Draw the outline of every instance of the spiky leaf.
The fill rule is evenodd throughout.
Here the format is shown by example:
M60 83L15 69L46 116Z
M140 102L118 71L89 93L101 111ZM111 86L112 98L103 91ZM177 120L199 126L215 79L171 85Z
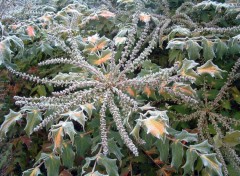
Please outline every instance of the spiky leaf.
M40 123L42 119L42 115L40 111L36 108L32 108L28 107L29 108L24 108L21 110L25 110L29 111L27 113L26 121L27 119L27 124L25 128L24 129L29 137L32 133L34 128L35 127Z
M196 62L192 60L184 59L182 65L181 69L178 72L178 74L182 75L180 76L188 77L195 80L198 76L196 72L192 69L198 65L198 63L196 63Z
M52 153L52 154L41 153L40 159L38 160L38 164L42 159L44 162L44 164L47 170L47 175L56 176L60 175L59 174L60 161L60 157L57 156Z
M214 45L214 43L212 41L208 40L207 39L203 37L202 41L203 51L203 56L205 60L212 60L215 56L216 58L213 47Z
M222 173L222 169L221 171L222 164L217 160L216 155L217 154L204 154L200 156L201 159L203 163L203 165L209 170L207 171L211 173L208 174L212 175L216 174L220 176L224 175Z
M208 60L205 64L199 67L197 67L197 72L200 74L209 74L213 77L215 77L222 78L221 73L224 72L224 71L220 69L217 65L213 64L214 63L210 60Z
M5 137L7 133L11 128L11 127L15 125L16 121L20 120L22 118L22 114L20 112L16 112L10 109L10 111L8 115L5 115L5 119L0 128L0 138Z
M174 167L177 171L178 169L182 163L183 153L183 147L179 141L174 141L171 145L172 155L172 157L171 166Z
M190 145L190 149L192 150L196 150L200 152L205 154L209 153L212 147L208 142L208 140L203 141L202 143L193 145Z
M179 140L182 141L190 142L194 142L198 141L198 135L194 133L189 133L185 130L182 130L181 133L176 134L174 137Z
M199 58L200 58L200 51L202 48L197 42L192 40L188 40L186 43L187 47L186 45L186 51L187 49L189 59L195 60Z
M236 130L238 131L227 132L226 135L225 137L224 135L223 142L225 143L231 147L233 147L239 144L240 144L240 131Z
M112 55L112 53L110 49L106 49L108 50L103 50L101 53L101 55L97 55L96 53L89 55L89 59L88 57L90 63L94 65L100 65L107 62L107 61L111 59Z
M69 168L73 167L73 163L75 155L75 154L72 148L72 145L67 143L63 143L63 147L61 155L62 161L64 166L65 166Z
M116 159L112 159L108 158L102 154L100 154L97 159L98 163L99 164L105 167L106 171L107 172L109 176L116 176L120 175L118 173L118 169L116 163Z
M117 145L117 143L113 138L108 140L108 145L109 153L113 153L115 155L120 162L122 160L120 159L124 156L123 155L120 150L120 149Z
M218 58L222 59L225 54L227 53L228 49L228 47L226 43L219 39L216 41L215 48L215 50L217 58Z
M32 168L27 170L23 172L23 176L37 176L41 174L41 172L39 167L34 167L36 168Z
M186 152L186 161L184 165L182 167L184 170L184 175L185 175L192 173L194 170L194 164L197 159L198 156L196 152L193 150L188 149Z
M170 140L166 139L164 141L161 139L160 139L156 141L156 145L158 150L160 153L160 160L164 162L167 162L168 161L169 151L169 141Z

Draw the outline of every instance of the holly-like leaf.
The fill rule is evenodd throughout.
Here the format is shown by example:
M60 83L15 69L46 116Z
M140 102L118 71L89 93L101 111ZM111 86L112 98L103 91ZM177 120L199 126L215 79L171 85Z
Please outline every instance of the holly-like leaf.
M79 81L86 80L88 76L88 74L86 73L76 73L72 72L66 73L61 73L61 72L57 74L52 80L57 81L55 80L68 81Z
M118 172L118 168L116 164L116 159L112 159L108 158L102 154L100 154L97 158L97 160L98 164L99 164L105 167L106 171L107 172L109 176L119 176Z
M166 49L171 49L171 50L175 49L176 51L176 49L179 50L184 51L182 50L186 48L186 42L184 41L171 40L173 41L169 41L167 46Z
M84 156L86 151L90 148L91 144L91 139L89 135L77 134L75 136L75 141L74 145L76 148L76 152L78 156Z
M203 37L202 41L203 51L203 56L205 60L211 60L215 57L216 57L215 53L214 52L214 47L213 49L214 43L212 41L208 40L207 39Z
M47 175L52 176L58 176L59 174L60 161L60 157L59 157L52 153L52 154L41 153L41 155L38 161L36 162L39 163L42 159L44 162L44 164L47 170Z
M77 122L81 125L82 125L82 126L84 130L86 119L87 121L87 118L84 113L83 110L77 110L73 111L69 111L66 113L60 115L67 116L71 117L69 118Z
M190 36L191 35L191 31L189 29L178 26L179 27L174 28L170 33L168 36L169 40L170 40L175 37L183 37Z
M75 154L72 148L72 145L67 143L63 143L63 147L61 155L62 161L64 166L69 167L67 168L71 168L73 167L74 157L75 159Z
M218 148L222 147L223 143L222 139L219 134L217 134L213 137L214 143L214 145Z
M220 176L223 176L221 168L222 166L222 164L217 160L216 155L217 154L204 154L200 156L201 159L203 163L203 165L207 168L207 172L208 171L210 175L212 175L216 174Z
M67 134L70 138L73 144L74 142L74 135L76 134L76 130L75 132L73 124L72 122L64 122L60 121L59 124L55 125L52 125L51 134L51 136L54 142L54 150L58 151L62 151L63 137Z
M42 42L38 48L37 49L42 52L50 56L53 56L53 51L54 49L46 42Z
M180 92L188 96L194 97L196 95L196 91L192 89L192 87L190 85L181 83L174 83L173 87L173 91L176 92Z
M117 143L113 138L108 140L108 145L109 153L113 153L115 155L120 162L122 160L120 159L124 156L123 155L120 150L120 149L117 145Z
M87 157L85 158L86 162L85 163L82 167L82 171L81 175L82 175L86 172L85 169L88 168L92 160L93 161L97 159L97 156L93 156L95 157Z
M223 139L223 142L227 144L228 146L233 147L239 144L240 144L240 131L236 130L238 131L227 132Z
M198 74L202 75L203 74L209 74L213 77L215 77L222 78L221 73L226 71L221 70L217 65L213 64L214 63L210 60L208 60L205 64L199 67L197 67L197 70Z
M194 164L198 157L197 153L193 150L188 149L186 152L186 161L184 165L182 167L184 170L184 174L182 175L187 175L193 172L194 170Z
M156 144L157 148L160 153L160 160L164 162L167 162L168 161L169 151L169 141L170 140L166 139L163 141L162 139L158 139L160 140L157 140L155 144Z
M53 139L54 143L54 151L62 151L62 146L64 133L63 132L63 128L61 125L60 127L55 129L51 129L51 135Z
M208 141L209 140L206 140L202 142L203 143L192 145L190 145L190 149L192 150L196 150L200 152L201 153L208 154L210 151L212 147L213 146L209 144Z
M154 89L152 89L148 86L145 86L143 90L143 92L147 95L148 99L150 97L156 97Z
M112 55L112 53L110 49L106 49L108 50L104 50L102 51L100 56L95 53L94 53L90 55L89 56L89 62L94 65L100 65L107 62L107 61L111 59Z
M189 59L194 60L198 59L199 57L200 59L200 51L202 48L197 42L192 40L188 40L186 43L186 51L187 49Z
M160 138L163 139L165 138L165 134L169 133L167 132L168 122L168 118L166 114L166 111L148 111L147 114L148 112L151 116L150 117L143 120L142 121L145 126L147 130L147 133L151 133L154 136L160 139Z
M185 130L182 130L181 133L176 134L174 137L179 140L182 141L190 142L194 142L198 141L198 135L194 133L189 133Z
M174 167L177 171L178 169L182 163L183 155L183 147L181 143L177 140L178 141L175 141L171 144L172 156L171 166Z
M222 59L224 55L228 52L228 47L226 43L219 39L216 41L215 48L215 50L217 58L218 58Z
M41 174L40 168L38 167L34 167L36 168L27 169L29 170L24 171L22 175L25 176L37 176Z
M194 80L198 77L198 74L192 69L198 65L198 63L196 63L196 62L192 60L184 59L182 65L181 69L178 71L178 75L179 74L182 76L190 78Z
M91 118L93 110L96 109L93 104L89 103L82 105L80 105L80 106L82 110L86 111L87 114L89 119Z
M38 108L32 107L25 107L21 109L24 111L28 111L27 114L26 121L27 119L27 124L25 128L24 129L29 137L32 133L35 126L36 127L42 120L42 114L39 110Z
M20 112L16 112L10 109L10 111L8 115L5 115L5 119L0 128L0 138L1 138L5 137L7 133L11 128L12 127L15 125L16 121L20 120L22 118L22 114Z
M109 39L108 39L105 37L101 37L101 38L97 40L95 44L89 43L89 44L85 46L84 52L89 52L93 53L101 50L105 48L108 44Z

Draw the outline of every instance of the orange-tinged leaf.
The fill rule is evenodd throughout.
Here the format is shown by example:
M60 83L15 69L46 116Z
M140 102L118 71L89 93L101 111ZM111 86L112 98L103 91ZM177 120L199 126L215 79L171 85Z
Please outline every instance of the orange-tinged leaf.
M147 129L147 133L151 133L154 136L158 138L161 138L166 132L166 124L163 120L159 119L158 119L155 117L150 117L148 118L144 120L143 119L144 125L145 125Z
M54 136L53 140L54 138L54 150L58 150L57 149L61 150L63 139L63 127L61 127L55 130L52 130Z
M33 26L28 26L26 30L28 35L28 36L33 37L35 36L35 31Z
M143 13L142 12L139 16L139 18L141 21L146 23L150 21L151 17L150 15Z
M98 60L94 62L94 64L98 65L102 65L100 64L104 63L110 59L111 59L112 53L108 53L108 54Z
M136 97L136 93L131 87L127 87L126 92L127 90L127 93L133 97Z
M175 83L173 86L173 91L176 92L178 91L189 96L194 96L196 93L190 86L185 84L179 83Z
M221 72L225 72L224 71L220 69L217 65L213 64L214 63L210 60L208 60L205 64L200 67L197 68L197 72L200 74L209 74L213 77L217 77L222 78L221 73Z
M104 11L100 11L102 12L98 15L100 16L108 19L109 18L117 16L113 13L107 10L102 10Z
M144 91L143 92L147 95L148 99L154 92L154 90L152 90L149 86L145 86L144 89Z
M99 40L99 35L97 34L90 36L87 38L87 41L92 43L96 43L97 40Z

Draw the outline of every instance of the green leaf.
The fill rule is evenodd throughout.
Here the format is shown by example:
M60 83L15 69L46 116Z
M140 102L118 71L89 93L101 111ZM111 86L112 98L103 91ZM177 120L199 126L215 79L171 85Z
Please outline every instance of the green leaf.
M47 170L47 175L52 176L58 176L59 174L60 161L60 157L59 157L52 153L52 154L41 153L39 160L34 164L40 163L42 159L44 162L44 164Z
M99 164L105 167L106 171L107 172L109 176L119 176L118 172L118 168L116 164L116 159L112 159L108 158L102 154L100 154L97 158L97 160L98 164Z
M218 58L222 59L224 55L228 52L228 48L227 44L220 39L217 39L215 46L215 50L217 58Z
M76 148L76 152L78 156L84 156L86 151L90 149L91 145L91 139L89 135L78 134L76 135L75 136L75 142L74 144Z
M235 54L239 54L240 50L240 42L239 44L240 38L240 34L236 36L231 39L230 39L228 47L229 47L229 53L234 55Z
M108 140L108 145L109 153L113 153L118 159L120 161L122 160L120 159L124 156L123 155L120 150L120 149L117 145L117 143L113 138Z
M67 116L71 117L69 118L73 120L74 120L80 124L80 126L81 124L84 130L86 119L87 121L87 118L84 113L83 110L77 110L73 111L69 111L66 113L60 115Z
M191 35L191 31L189 29L178 26L172 30L168 36L169 40L170 40L175 37L175 36L180 37L190 36Z
M184 41L180 41L172 40L174 41L169 41L167 46L166 49L169 49L174 50L172 49L176 50L180 50L183 51L184 48L186 48L186 42Z
M200 156L201 160L202 160L203 164L207 169L207 173L208 171L210 175L216 174L220 176L224 175L222 173L222 169L221 171L222 164L217 160L216 155L217 154L204 154Z
M240 144L240 131L236 130L238 131L227 132L225 137L223 138L223 142L227 144L228 146L233 147L239 144Z
M36 127L42 120L42 114L39 110L38 108L32 107L23 107L22 110L27 111L28 111L27 114L26 121L27 119L27 124L24 129L26 132L29 137L32 133L35 126Z
M84 169L88 168L92 160L93 161L97 159L97 156L93 156L95 157L87 157L85 158L86 162L85 163L82 167L82 171L81 175L83 175L86 171Z
M171 166L174 167L178 172L178 169L182 163L183 155L183 147L181 143L177 140L178 141L175 141L171 144L172 156Z
M184 59L182 65L181 69L179 71L178 69L178 74L182 75L180 76L188 77L195 80L198 76L198 74L192 69L198 65L198 63L196 63L196 62L192 60Z
M223 143L222 139L219 134L216 134L213 138L215 146L218 148L222 147Z
M194 133L189 133L185 130L182 130L181 133L176 134L174 137L179 140L182 141L191 142L193 142L196 141L194 142L198 141L198 135Z
M169 151L169 141L170 140L166 139L164 141L161 139L157 139L156 143L155 144L157 148L160 153L160 160L164 162L167 162L168 161Z
M214 45L214 43L212 41L208 40L207 39L203 37L202 41L203 51L203 56L205 60L212 60L215 56L216 58L213 47Z
M85 47L84 52L88 52L93 53L101 50L105 48L108 44L109 39L105 37L101 37L101 38L97 40L94 44L92 43L87 44Z
M46 42L42 42L38 48L37 49L42 52L48 55L53 56L53 51L54 49Z
M203 74L209 74L213 77L221 78L222 79L221 73L226 71L221 70L217 65L213 64L214 63L210 60L208 60L205 64L199 67L197 67L197 70L198 74L202 75Z
M74 142L74 136L76 133L74 129L73 123L71 122L64 122L60 121L59 124L55 125L52 125L51 134L52 139L53 137L54 145L54 150L61 151L62 151L63 138L67 133L70 138L73 144Z
M20 112L16 112L10 109L10 111L8 115L5 115L5 119L0 128L0 138L1 138L5 137L7 133L11 128L11 127L15 125L16 121L20 120L22 118L22 114Z
M209 153L212 147L213 146L209 144L208 141L209 140L206 140L202 142L203 143L192 145L190 145L190 149L192 150L196 150L200 152L200 153L204 153L205 154Z
M38 85L37 88L37 93L41 96L46 96L47 94L46 89L44 85Z
M87 80L85 79L89 76L88 75L87 73L76 73L72 72L66 73L61 73L61 72L57 74L52 80L57 81L55 80L70 81L78 81Z
M101 55L96 55L98 54L94 53L90 55L89 56L88 58L90 63L94 65L100 65L104 63L105 63L112 58L112 53L110 49L105 49L107 50L103 50L101 53Z
M186 152L186 162L182 167L184 170L184 174L182 175L186 175L192 173L194 170L194 164L197 159L198 156L196 152L193 150L188 149Z
M68 135L70 138L73 145L74 142L74 136L76 133L75 128L74 130L74 126L72 122L66 122L62 123L62 124L64 131L65 134L69 134Z
M74 157L75 159L75 154L72 148L72 145L67 143L63 143L63 149L61 154L62 162L63 160L63 165L69 168L72 168L73 167Z
M189 59L194 60L198 59L199 57L200 59L200 51L202 48L197 42L192 40L189 40L185 43L187 44L186 49L187 50Z
M40 167L34 167L36 168L32 168L27 170L23 172L23 176L39 176L37 175L41 174L41 172L39 168Z
M93 172L92 174L92 172L85 175L83 176L109 176L107 175L102 174L97 171Z

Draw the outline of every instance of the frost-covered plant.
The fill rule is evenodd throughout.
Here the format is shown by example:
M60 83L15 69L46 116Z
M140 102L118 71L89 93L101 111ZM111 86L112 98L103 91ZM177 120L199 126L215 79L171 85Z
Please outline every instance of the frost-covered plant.
M187 105L198 113L209 104L202 101L196 94L196 78L207 74L221 78L221 70L212 59L216 58L221 59L228 54L238 54L239 42L237 21L229 20L232 26L227 28L221 25L221 21L232 16L236 17L238 13L237 9L238 5L234 5L207 1L197 4L190 2L182 3L179 8L172 10L168 1L128 1L121 0L83 1L79 0L78 3L68 5L60 10L56 8L52 8L39 18L37 14L32 21L24 18L9 26L5 23L1 26L4 31L0 45L0 62L5 65L10 72L34 83L33 92L41 96L15 96L16 104L24 107L18 112L12 111L7 115L0 129L0 137L3 138L13 134L16 129L12 128L16 122L21 126L26 123L24 130L21 134L29 136L41 135L45 128L49 134L48 139L53 141L50 150L38 143L38 151L41 150L32 169L25 171L24 175L33 174L37 175L45 171L41 165L44 164L48 175L58 175L60 165L66 169L61 168L61 174L67 174L71 172L75 174L98 175L105 173L109 175L118 175L117 164L121 165L122 161L131 171L139 169L133 169L131 158L122 160L123 155L119 149L127 146L129 150L122 150L125 156L132 156L126 151L130 150L136 156L146 155L156 166L161 174L166 174L168 170L184 175L195 174L196 162L201 173L222 175L221 165L227 176L226 164L211 137L204 136L205 132L197 132L202 140L198 141L197 133L190 133L185 130L177 131L171 128L170 123L174 124L168 116L171 104ZM19 71L9 63L15 58L28 57L34 53L35 63L41 60L39 66L46 70L54 69L51 75L43 78ZM208 13L208 9L217 11L210 18L204 21L194 14ZM160 67L149 60L168 62L168 60L177 62ZM80 156L86 160L85 165L79 166L76 160ZM53 3L63 6L69 2L61 0ZM161 161L152 158L157 154L156 149L160 152ZM170 49L169 60L165 55L163 49ZM21 140L29 147L29 142L20 135ZM199 60L206 63L195 69ZM60 73L56 73L54 68L63 69ZM227 90L223 87L218 98ZM89 152L90 147L94 156L89 158ZM213 146L217 154L210 153ZM112 159L114 154L120 163ZM224 85L229 87L232 79ZM220 131L220 127L215 127L216 131ZM220 143L223 136L217 138ZM171 149L171 157L167 157ZM215 35L209 37L210 32ZM216 122L223 122L219 118ZM234 136L239 131L234 131ZM236 152L232 156L237 157ZM150 175L154 173L146 171ZM9 27L4 29L5 25Z

